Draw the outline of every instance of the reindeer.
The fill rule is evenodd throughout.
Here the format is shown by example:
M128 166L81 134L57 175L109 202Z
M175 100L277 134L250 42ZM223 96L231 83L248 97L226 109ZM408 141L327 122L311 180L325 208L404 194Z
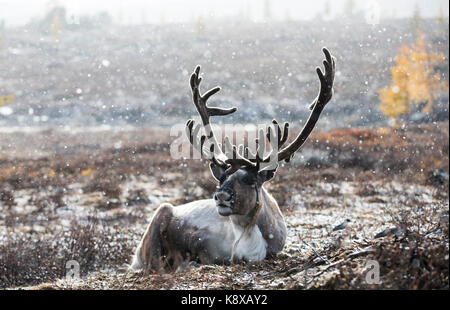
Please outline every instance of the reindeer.
M203 264L225 264L243 261L258 261L274 256L283 249L286 238L286 227L283 216L276 201L263 185L274 177L279 162L289 162L308 138L325 106L332 98L335 69L335 59L326 48L322 48L326 58L323 62L325 73L318 66L316 69L320 82L319 94L309 107L312 111L303 129L291 143L283 147L288 137L289 124L285 123L282 131L277 121L273 120L274 134L270 127L265 135L260 131L256 155L246 147L232 145L229 138L225 137L225 149L229 150L228 155L223 152L210 125L210 117L215 116L224 116L236 112L236 108L227 109L207 106L207 100L221 89L216 87L201 95L199 88L201 80L199 66L197 66L190 79L193 101L207 134L198 137L200 125L194 126L194 120L189 120L186 125L186 131L191 144L201 153L202 157L208 160L212 175L219 185L212 199L198 200L175 207L167 203L161 204L154 215L136 250L130 269L158 272L168 268L174 268L187 261ZM265 151L265 137L271 144L271 151L268 156L261 156ZM209 154L204 144L206 140L210 143ZM275 165L268 164L275 155Z

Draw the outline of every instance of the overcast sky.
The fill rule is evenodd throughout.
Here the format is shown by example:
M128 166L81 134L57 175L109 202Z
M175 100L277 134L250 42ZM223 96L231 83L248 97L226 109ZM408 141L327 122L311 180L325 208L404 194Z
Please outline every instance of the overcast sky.
M291 19L310 19L325 8L326 0L192 0L58 0L0 0L0 20L4 20L8 26L24 24L34 17L42 17L49 9L57 4L66 7L68 15L92 15L101 11L107 11L113 16L116 22L120 21L124 23L140 23L144 21L148 23L173 22L184 22L191 21L199 16L227 17L247 15L253 20L258 21L263 19L266 5L270 6L270 15L272 19L283 19L287 17ZM382 16L410 17L417 2L423 17L435 17L442 10L445 16L448 16L449 0L371 0L380 6ZM328 0L331 15L338 17L343 11L345 4L348 0ZM357 10L366 10L369 0L354 0Z

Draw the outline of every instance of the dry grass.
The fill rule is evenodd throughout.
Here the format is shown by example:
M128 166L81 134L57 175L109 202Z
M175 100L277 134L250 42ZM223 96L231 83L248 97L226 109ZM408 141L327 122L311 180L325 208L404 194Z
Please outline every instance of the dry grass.
M323 150L328 156L294 162L278 170L275 180L267 185L287 217L294 213L299 203L291 199L295 194L312 198L305 201L303 207L318 216L325 214L330 207L327 197L343 205L345 201L339 187L344 181L358 184L352 194L377 206L384 206L383 214L389 214L393 225L403 231L402 235L364 241L358 245L336 246L336 241L310 236L309 240L323 240L322 246L306 255L288 248L276 258L259 263L233 266L205 266L180 273L144 277L133 275L99 273L86 277L79 288L118 288L124 283L125 288L380 288L364 283L364 271L366 259L374 259L380 262L383 288L448 289L448 122L400 129L348 129L316 134L311 137L303 154L310 148ZM121 138L117 133L105 142L106 148L93 150L88 144L68 153L57 153L36 158L3 156L0 160L0 204L4 211L0 218L4 228L0 236L0 287L5 288L51 282L47 287L60 287L54 281L65 276L65 262L74 259L79 261L83 278L94 271L120 269L128 262L148 220L148 216L157 205L149 196L149 187L160 190L175 189L181 193L161 200L176 203L211 197L216 185L209 175L207 164L200 161L176 161L169 158L168 143L159 141L133 142L118 149L113 147L112 140ZM388 197L377 184L393 181L431 188L437 205L424 203L412 193L406 194L391 188ZM90 216L78 215L71 207L84 204ZM137 183L125 191L125 184L141 177L152 183ZM397 196L408 197L402 203L403 212L393 211L399 202ZM61 226L60 222L66 213L73 217L71 223ZM331 189L327 191L320 189L319 183L329 185ZM67 137L52 137L60 144ZM91 198L85 203L78 196ZM29 212L23 211L24 205L31 208ZM250 273L253 280L245 280ZM91 216L99 212L103 216ZM359 253L367 247L371 250Z
M68 230L52 235L43 236L29 233L12 233L4 236L0 244L0 287L3 288L37 284L44 282L54 281L66 277L66 261L75 260L80 264L80 275L85 276L90 272L100 269L116 268L128 260L133 248L126 237L115 234L115 230L101 226L96 218L92 216L87 223L72 222Z

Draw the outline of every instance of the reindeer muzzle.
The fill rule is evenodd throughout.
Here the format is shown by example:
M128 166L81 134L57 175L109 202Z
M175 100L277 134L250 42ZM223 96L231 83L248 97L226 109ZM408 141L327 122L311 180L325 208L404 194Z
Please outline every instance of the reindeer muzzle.
M226 190L221 190L217 192L214 196L214 199L218 208L218 213L223 216L227 216L231 215L233 211L234 199L234 193L231 191L224 189Z

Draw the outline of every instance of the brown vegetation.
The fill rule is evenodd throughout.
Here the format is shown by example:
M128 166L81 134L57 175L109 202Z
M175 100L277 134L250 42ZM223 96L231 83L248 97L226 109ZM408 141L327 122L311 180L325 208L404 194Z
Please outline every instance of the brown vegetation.
M0 203L3 211L0 217L0 286L4 288L31 285L47 282L42 288L308 288L448 288L448 122L403 128L343 129L313 135L302 152L289 164L280 168L274 180L267 185L284 211L289 231L288 243L280 256L260 263L231 266L204 266L179 273L146 276L122 273L154 210L160 202L182 203L195 199L211 197L215 187L205 163L199 160L177 161L169 159L167 142L144 140L138 144L139 137L148 137L151 130L131 133L137 138L127 140L127 133L104 134L101 138L107 148L73 147L63 134L53 133L54 141L64 141L69 151L58 151L35 158L11 156L6 151L0 159ZM382 286L368 285L365 281L365 263L369 258L380 262ZM65 262L73 258L80 263L82 280L76 284L54 281L65 277ZM395 226L401 233L374 239L375 234ZM348 229L335 231L330 229L347 218L352 218ZM112 146L122 136L121 141L130 141L119 149ZM32 136L20 138L27 142L29 148L34 148ZM309 155L310 150L322 150L321 156Z

